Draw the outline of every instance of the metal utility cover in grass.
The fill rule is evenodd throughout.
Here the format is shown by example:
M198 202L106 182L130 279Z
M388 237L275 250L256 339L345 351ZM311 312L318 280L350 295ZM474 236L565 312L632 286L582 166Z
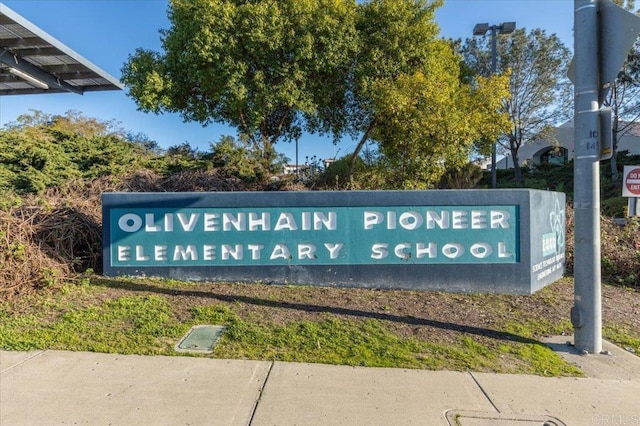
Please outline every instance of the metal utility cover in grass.
M481 426L486 425L502 425L506 426L515 424L525 426L531 425L560 426L565 426L565 423L554 417L543 415L513 414L505 413L493 413L459 410L451 410L445 413L449 425L460 425L464 426L469 425Z
M225 326L207 325L199 325L191 328L187 334L182 338L175 348L176 352L201 353L212 353L215 346L222 334L226 328Z

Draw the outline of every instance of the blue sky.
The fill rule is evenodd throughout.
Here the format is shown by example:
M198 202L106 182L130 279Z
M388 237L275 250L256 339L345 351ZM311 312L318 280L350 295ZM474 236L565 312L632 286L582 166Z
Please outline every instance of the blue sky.
M0 0L5 5L119 80L123 63L139 47L160 51L159 29L169 27L166 11L168 2L164 0ZM153 115L137 111L134 101L126 95L126 91L88 93L84 95L62 94L0 97L0 127L33 109L52 114L62 114L69 110L81 111L84 115L107 121L112 120L128 131L145 133L164 148L186 142L201 150L208 150L210 142L216 142L224 135L235 135L234 129L219 125L204 127L196 123L184 123L177 114ZM493 24L514 20L518 28L539 28L558 35L566 46L573 50L573 0L445 0L444 6L438 10L436 18L444 38L470 38L475 24L485 22ZM310 135L304 135L298 143L298 162L303 163L307 155L325 158L344 155L354 149L356 142L346 139L335 146L329 141ZM281 143L276 148L295 162L295 144Z

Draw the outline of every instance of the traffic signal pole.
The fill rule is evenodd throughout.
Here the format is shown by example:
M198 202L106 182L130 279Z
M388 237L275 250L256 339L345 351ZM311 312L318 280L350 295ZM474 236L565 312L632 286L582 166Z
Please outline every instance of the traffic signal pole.
M574 210L575 214L574 291L574 305L571 312L571 320L574 327L574 345L580 352L599 354L602 350L602 334L600 232L600 175L599 171L600 149L600 118L598 97L600 85L599 76L599 58L598 9L597 0L575 0L574 23L575 80L574 85L574 134L575 138L574 165Z

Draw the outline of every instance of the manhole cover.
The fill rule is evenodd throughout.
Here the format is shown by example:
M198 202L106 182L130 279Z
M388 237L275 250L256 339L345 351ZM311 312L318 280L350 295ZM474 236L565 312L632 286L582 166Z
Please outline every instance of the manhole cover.
M211 325L198 325L192 327L189 331L180 341L175 347L176 352L205 353L211 353L217 342L226 328L225 326Z
M567 426L563 422L556 418L548 416L542 416L504 413L493 413L458 410L451 410L446 413L446 418L451 426L520 426Z

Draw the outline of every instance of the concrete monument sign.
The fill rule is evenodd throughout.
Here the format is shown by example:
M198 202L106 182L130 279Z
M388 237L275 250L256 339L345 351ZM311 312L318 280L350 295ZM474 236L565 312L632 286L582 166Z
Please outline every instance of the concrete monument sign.
M103 195L104 275L149 275L191 280L259 281L265 282L381 288L396 288L466 292L532 293L562 276L564 269L564 194L532 190L475 191L250 192L234 193L108 193Z

